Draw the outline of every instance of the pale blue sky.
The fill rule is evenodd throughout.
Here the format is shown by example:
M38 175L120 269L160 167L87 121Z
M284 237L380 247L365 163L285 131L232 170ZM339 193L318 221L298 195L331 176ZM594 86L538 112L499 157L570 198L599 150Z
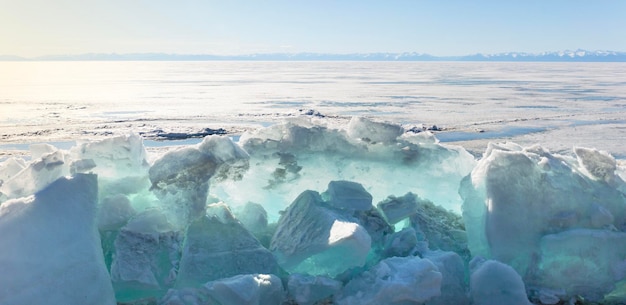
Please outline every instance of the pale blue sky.
M252 1L234 0L208 1L162 0L0 0L0 55L34 56L55 54L160 52L186 54L231 54L320 52L324 53L417 52L443 56L514 51L529 52L555 51L573 49L626 51L626 0L609 0L451 1L335 0L304 1L260 0Z

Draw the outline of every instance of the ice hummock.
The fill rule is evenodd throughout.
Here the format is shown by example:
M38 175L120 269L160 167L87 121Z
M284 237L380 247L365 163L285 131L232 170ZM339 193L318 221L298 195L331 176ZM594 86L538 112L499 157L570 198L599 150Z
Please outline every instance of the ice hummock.
M544 291L561 291L556 298L566 300L579 296L592 301L602 301L626 275L623 271L625 253L623 242L626 232L626 183L615 173L616 161L606 153L592 149L574 148L575 158L550 153L538 146L524 147L512 144L502 145L491 144L473 171L461 184L460 192L464 199L463 214L468 236L468 244L472 255L493 259L511 266L523 277L528 289L544 296Z
M364 265L371 247L372 239L363 226L353 216L331 207L328 203L323 201L319 193L312 191L304 191L289 207L281 217L269 248L277 258L280 265L290 273L305 273L313 275L328 275L334 277L352 267L360 267Z
M335 125L316 119L298 119L245 134L239 143L221 136L209 136L199 144L175 149L161 155L148 156L138 135L109 138L103 141L81 143L67 151L48 145L34 145L31 162L12 158L0 163L0 245L0 267L15 268L13 279L1 275L0 303L71 303L78 290L99 303L150 304L316 304L500 304L556 304L584 300L614 305L626 301L626 248L626 222L624 170L609 153L587 148L575 148L571 156L554 154L538 146L523 147L510 143L489 145L483 157L477 160L460 147L441 145L431 133L405 133L400 125L355 117L347 126ZM34 284L36 278L51 279L61 276L72 277L72 296L64 292L69 286L52 288ZM80 269L58 269L75 262L82 250L90 260ZM24 258L41 264L42 268L22 263ZM81 280L86 271L97 280ZM54 221L54 230L41 228ZM33 231L33 236L14 233ZM12 293L27 288L28 294Z
M286 122L243 134L238 144L250 155L250 168L240 181L229 180L211 185L211 193L234 206L242 206L248 202L262 203L267 211L270 221L277 221L278 211L282 210L305 189L324 191L329 181L345 180L360 183L372 196L374 203L382 200L391 194L402 194L413 192L431 200L446 208L460 213L462 201L456 190L461 179L470 172L475 163L474 157L460 147L443 145L427 132L416 134L402 132L402 127L394 124L377 122L363 118L354 118L346 127L308 118L298 118ZM393 181L393 183L379 183L383 181ZM240 193L241 188L249 191Z

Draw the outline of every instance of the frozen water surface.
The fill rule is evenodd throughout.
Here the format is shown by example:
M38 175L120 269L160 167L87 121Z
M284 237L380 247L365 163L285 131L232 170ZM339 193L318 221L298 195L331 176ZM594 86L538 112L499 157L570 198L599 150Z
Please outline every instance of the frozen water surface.
M626 63L568 63L400 62L0 62L0 76L0 140L6 144L93 138L125 133L129 130L151 134L156 130L193 133L205 128L225 128L228 132L236 134L301 113L298 109L314 109L325 115L341 119L354 115L377 117L399 123L436 125L444 131L464 132L464 137L452 139L473 151L481 152L491 140L511 139L522 144L541 143L554 151L569 151L573 145L593 146L620 156L626 156L623 145L617 143L625 137ZM487 138L480 131L492 135Z
M540 63L171 62L2 62L0 80L0 271L0 304L78 303L131 304L623 304L626 300L626 170L624 166L626 126L626 65L622 63Z

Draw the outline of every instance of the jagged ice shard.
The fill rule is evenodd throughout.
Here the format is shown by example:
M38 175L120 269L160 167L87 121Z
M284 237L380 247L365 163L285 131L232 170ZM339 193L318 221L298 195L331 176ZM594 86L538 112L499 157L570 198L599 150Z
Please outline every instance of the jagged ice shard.
M32 161L13 158L0 162L0 304L259 304L551 304L585 302L616 304L626 302L626 184L618 174L625 172L611 155L594 149L575 148L571 156L554 154L538 146L523 147L513 144L490 144L479 160L460 147L443 145L429 132L407 131L400 125L355 117L345 126L318 118L299 118L243 134L237 143L225 136L208 136L200 143L153 155L147 153L139 135L113 137L101 141L80 143L66 151L45 144L31 145Z
M592 149L574 148L575 158L552 154L538 146L524 148L513 144L499 145L492 144L471 174L462 182L460 192L464 199L463 214L467 231L469 248L472 255L494 259L511 266L522 276L528 288L544 298L566 300L580 295L588 300L601 301L625 278L624 267L626 255L624 244L626 233L626 183L615 174L616 166L615 159L605 153Z

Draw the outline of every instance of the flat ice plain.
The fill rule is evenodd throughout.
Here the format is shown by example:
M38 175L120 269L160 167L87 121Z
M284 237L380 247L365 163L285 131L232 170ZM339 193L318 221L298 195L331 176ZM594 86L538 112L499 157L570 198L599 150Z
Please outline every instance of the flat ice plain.
M430 126L435 125L444 130L436 133L441 141L462 145L472 153L480 156L489 141L512 141L524 145L539 143L553 152L569 152L576 145L606 150L618 158L626 158L626 146L622 144L626 136L626 63L539 63L431 62L0 62L0 150L0 157L25 153L27 146L18 144L42 142L62 142L124 134L130 130L152 136L157 132L196 133L205 128L224 129L232 135L267 125L312 109L345 123L353 115L366 116L398 123Z

